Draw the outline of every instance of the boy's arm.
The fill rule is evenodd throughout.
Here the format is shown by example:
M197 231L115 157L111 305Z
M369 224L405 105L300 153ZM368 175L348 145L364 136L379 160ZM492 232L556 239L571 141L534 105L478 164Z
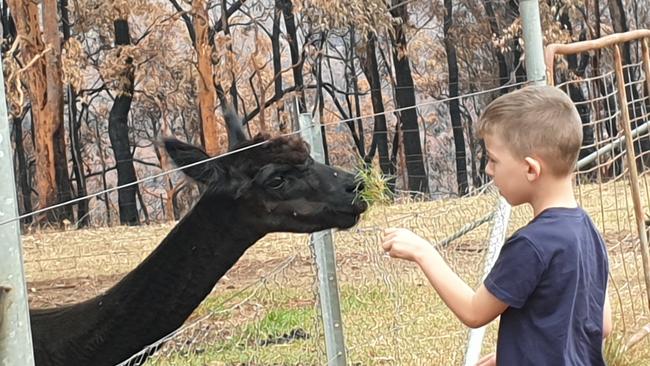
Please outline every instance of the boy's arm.
M611 306L609 298L608 291L606 291L603 312L604 312L603 317L603 338L606 338L611 334L613 326L612 325L612 317Z
M430 251L424 251L421 255L416 258L416 263L420 266L428 280L438 293L443 300L456 316L467 326L473 328L478 328L490 322L506 310L508 305L498 299L487 290L483 284L475 291L468 286L447 264L437 251L431 247Z

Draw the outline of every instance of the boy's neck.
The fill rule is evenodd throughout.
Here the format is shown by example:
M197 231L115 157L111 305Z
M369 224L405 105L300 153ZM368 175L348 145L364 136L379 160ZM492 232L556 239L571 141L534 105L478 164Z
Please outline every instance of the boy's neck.
M542 212L547 209L555 207L574 208L578 206L577 202L574 195L572 176L562 177L563 178L550 177L538 182L535 189L535 193L529 203L530 203L533 209L534 217L538 216Z

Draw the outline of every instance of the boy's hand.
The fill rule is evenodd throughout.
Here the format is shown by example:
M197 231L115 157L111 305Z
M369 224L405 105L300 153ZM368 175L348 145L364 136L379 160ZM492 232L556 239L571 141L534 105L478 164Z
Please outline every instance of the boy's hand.
M475 366L496 366L496 355L494 352L483 357L477 362Z
M395 258L399 258L417 262L421 258L428 252L435 250L429 242L407 229L395 228L389 228L384 230L384 236L382 242L382 247L386 253Z

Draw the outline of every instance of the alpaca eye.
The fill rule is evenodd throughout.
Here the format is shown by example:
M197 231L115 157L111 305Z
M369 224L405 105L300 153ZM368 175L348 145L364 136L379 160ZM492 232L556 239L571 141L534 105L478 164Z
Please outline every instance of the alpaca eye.
M268 181L268 186L273 189L277 189L281 188L284 184L285 183L285 179L283 177L277 176Z

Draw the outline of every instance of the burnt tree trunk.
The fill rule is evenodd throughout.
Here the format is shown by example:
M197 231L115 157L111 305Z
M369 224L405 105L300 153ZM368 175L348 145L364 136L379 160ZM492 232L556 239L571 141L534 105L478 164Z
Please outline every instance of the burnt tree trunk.
M100 132L99 123L98 121L95 121L95 140L98 154L102 170L101 175L102 186L104 193L102 196L98 196L98 199L104 201L106 213L106 225L111 225L111 212L110 197L108 191L108 185L106 177L107 167L106 161L104 155L104 149L102 145L102 137ZM88 116L86 113L86 120Z
M130 147L129 135L128 116L130 110L134 88L134 68L131 58L127 58L123 76L126 81L124 90L119 91L110 112L108 130L116 164L119 187L136 181L136 174L133 162L133 158ZM118 202L120 218L120 223L124 225L139 225L139 218L136 198L137 184L118 189ZM114 22L116 46L131 45L128 21L124 19L116 19Z
M624 81L626 85L626 93L629 102L627 106L631 121L631 126L632 130L645 123L643 108L643 102L640 97L636 85L637 78L634 73L635 67L629 67L624 70ZM624 4L622 0L610 0L608 5L613 27L616 33L620 33L629 31L629 27L627 21L627 17ZM636 139L634 145L635 154L638 156L644 152L650 150L650 138L643 136ZM621 49L621 54L623 65L632 65L633 62L629 43L623 43ZM644 167L640 159L637 162L642 172Z
M231 68L231 73L230 71L232 82L229 91L231 98L231 102L236 112L238 109L238 99L239 97L237 87L237 76ZM221 23L224 35L228 36L232 39L228 20L227 1L222 1L221 6ZM229 52L233 53L232 46L232 42L226 43L226 48Z
M590 108L585 104L586 98L580 84L574 83L569 83L567 88L569 96L575 104L580 116L583 128L583 147L580 151L579 158L585 157L595 151L594 129L591 123ZM582 78L585 76L585 71L590 59L589 53L581 53L579 62L578 55L572 54L566 56L568 64L568 71L569 75L564 75L566 79L570 78L572 74ZM564 10L560 16L560 22L571 35L573 28L567 10ZM583 32L580 36L580 41L586 40L586 33Z
M273 26L271 42L272 46L273 58L274 92L274 99L276 99L283 94L283 80L281 72L282 70L281 64L282 58L280 47L280 24L282 12L282 5L280 0L276 0L275 4L273 20ZM264 119L264 114L265 96L263 83L261 81L261 88L260 118ZM281 121L282 117L281 116L284 104L282 103L276 103L276 109L277 121ZM287 132L287 126L281 123L280 130L283 132Z
M300 55L298 47L297 30L295 22L295 18L293 12L293 5L291 0L278 0L282 8L287 36L293 68L293 76L295 87L295 91L298 97L299 103L299 113L302 113L306 111L305 103L304 84L302 71L303 61Z
M65 131L63 113L63 93L61 53L61 40L58 19L58 5L56 0L44 0L42 4L43 32L43 37L46 47L51 47L52 51L47 53L45 57L47 64L47 104L51 114L55 118L56 124L53 136L55 173L58 196L57 202L66 202L72 199L66 152ZM57 209L58 220L67 219L73 221L72 205L66 205Z
M201 121L201 133L202 143L206 151L210 155L215 155L226 151L226 145L222 144L220 135L225 135L225 129L220 129L215 117L215 112L217 95L217 91L213 80L214 76L212 64L212 57L213 47L211 41L208 36L210 32L209 25L209 17L205 2L204 0L196 0L192 2L193 26L191 34L195 34L194 45L197 54L198 66L198 78L197 76L199 114Z
M20 199L19 202L22 202L22 210L20 214L26 214L32 212L31 191L29 176L29 168L26 161L25 152L23 141L23 131L22 126L24 115L21 117L13 118L13 128L15 152L16 164L16 176L18 183ZM20 224L28 224L32 222L32 217L28 215Z
M83 169L83 164L81 150L81 137L80 133L81 123L81 117L78 112L76 104L77 94L72 86L68 85L67 89L68 101L68 117L70 146L72 165L76 187L76 197L85 197L87 193L85 175ZM88 211L89 213L89 201L85 199L77 202L77 223L78 227L83 227L88 226L89 222ZM64 41L69 40L71 36L68 12L68 0L60 0L60 6Z
M520 46L519 37L515 36L511 42L513 53L512 65L513 65L512 69L515 73L515 82L518 83L525 82L527 79L526 72L524 64L521 60L523 54ZM516 19L520 17L519 6L519 1L513 0L508 0L508 13L510 19Z
M327 32L321 32L320 36L321 38L319 54L316 64L316 69L314 70L317 83L316 89L317 95L317 99L318 117L319 115L318 121L322 123L323 114L324 110L323 81L322 69L323 57L324 52L323 48L326 42ZM321 123L321 134L323 146L324 158L324 163L329 165L329 152L327 142L326 127Z
M21 54L23 64L32 63L24 74L30 98L33 116L35 154L36 158L36 172L35 177L39 208L51 207L69 196L69 184L63 137L63 124L60 59L60 40L58 30L56 2L51 12L52 0L44 1L43 7L45 42L41 36L41 25L38 20L39 12L38 3L29 1L8 0L18 35L24 38ZM69 207L58 210L50 210L37 219L55 222L69 217ZM59 188L65 190L59 193Z
M173 135L168 122L167 113L167 106L165 100L157 100L157 104L161 112L160 123L160 127L155 117L151 118L152 125L153 137L155 141L159 141L161 137ZM175 220L174 212L176 211L174 207L174 198L176 189L169 174L162 178L165 186L166 198L164 202L163 210L166 215L165 217L166 221L171 221ZM167 171L172 169L173 165L168 154L164 152L159 144L154 144L154 150L157 157L160 162L161 171ZM179 185L183 185L185 183L179 183Z
M394 8L390 11L394 18L400 18L401 22L394 26L395 36L393 43L393 57L395 68L396 92L396 100L397 108L402 109L399 115L400 119L408 179L408 191L428 193L429 189L423 158L417 114L414 87L410 66L410 62L406 52L407 48L407 40L403 27L408 21L405 3L400 0L393 0Z
M502 86L507 84L509 80L509 72L507 63L505 57L501 49L495 49L494 52L497 61L499 72L499 85ZM495 13L490 0L483 0L483 4L489 21L490 29L493 34L499 34L500 32L499 26L498 26ZM500 90L501 95L507 93L507 90L508 89L504 88Z
M461 196L468 194L468 187L467 160L463 126L461 117L459 97L459 74L456 50L450 30L453 25L453 12L451 0L444 0L445 12L443 28L445 49L447 54L449 101L449 110L453 133L455 149L455 159L458 194Z
M26 109L21 116L12 116L11 120L14 143L15 165L15 176L18 189L18 201L20 204L20 215L32 212L31 191L31 186L29 178L29 167L27 163L23 140L24 138L22 124L27 113L32 111L30 109ZM3 57L16 57L17 53L11 54L6 54L16 37L16 29L12 18L8 11L7 5L5 0L3 0L1 12L3 32L3 37L6 41L2 47ZM32 223L33 218L29 216L22 220L20 225Z
M350 82L352 83L355 106L355 111L357 119L357 131L358 139L357 148L361 157L366 156L365 145L365 138L362 118L357 118L361 116L359 92L357 75L357 71L355 65L355 51L356 45L355 28L351 26L350 33L350 42L349 63L351 79ZM353 116L352 110L350 110L350 116ZM345 97L348 101L349 104L349 98Z
M395 175L395 166L389 157L387 127L383 101L381 81L376 53L376 39L374 34L369 34L365 57L362 63L362 68L369 83L371 92L371 98L374 116L374 126L370 149L368 153L364 158L367 164L371 162L377 151L379 154L379 162L382 173L389 178ZM390 187L394 192L394 185Z
M627 21L624 4L622 0L609 0L608 3L608 7L614 30L617 33L623 33L629 31L629 27ZM625 63L629 64L631 60L631 53L629 43L624 43L621 50L622 56Z

